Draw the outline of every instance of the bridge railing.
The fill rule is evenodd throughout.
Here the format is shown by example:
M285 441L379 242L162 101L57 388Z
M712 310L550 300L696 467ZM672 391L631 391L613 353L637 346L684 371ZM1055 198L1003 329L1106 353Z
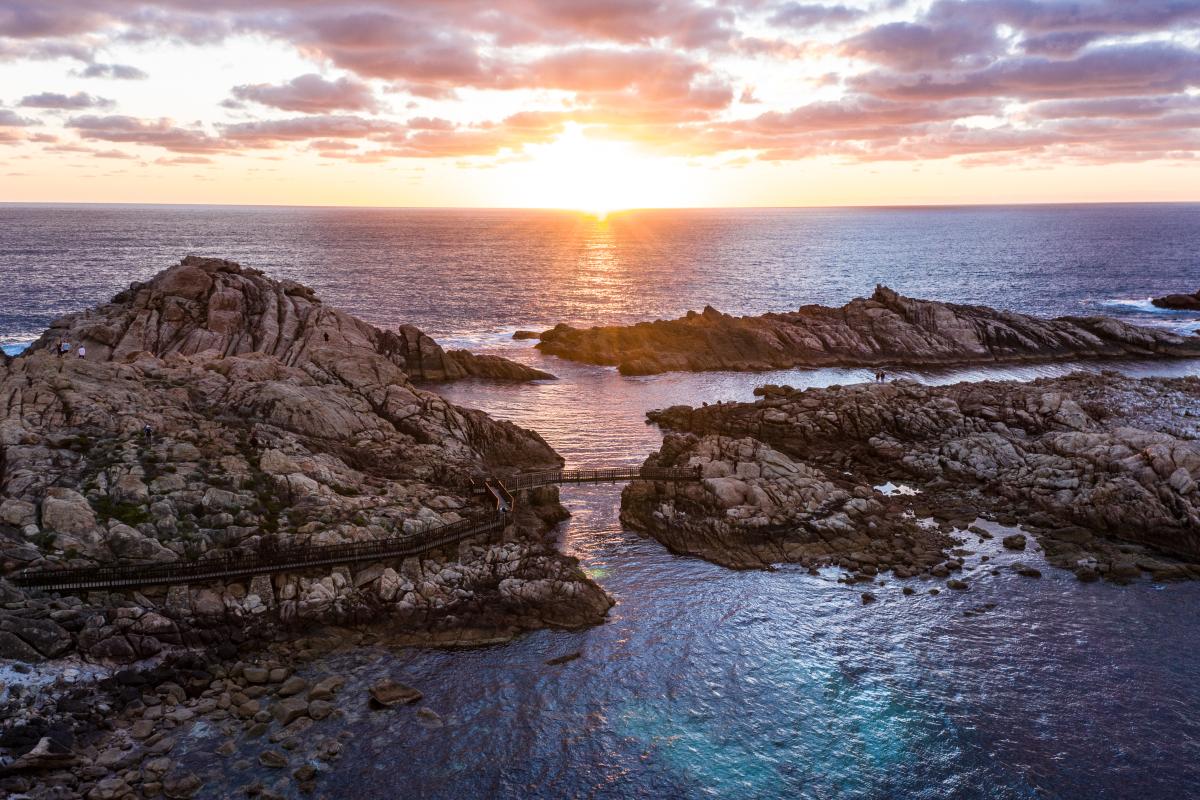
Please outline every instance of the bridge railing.
M699 480L701 476L700 468L655 468L634 467L628 468L553 470L520 474L504 483L512 491L528 489L557 484L604 482L617 482L633 480L678 481L690 481Z

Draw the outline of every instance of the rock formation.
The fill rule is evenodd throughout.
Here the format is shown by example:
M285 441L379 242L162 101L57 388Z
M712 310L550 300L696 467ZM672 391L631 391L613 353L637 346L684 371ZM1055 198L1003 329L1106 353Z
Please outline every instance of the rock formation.
M496 356L479 357L466 351L445 352L437 342L412 325L402 325L397 332L385 331L323 304L310 288L289 280L275 281L254 270L229 261L191 256L145 283L134 283L107 305L57 319L29 350L54 352L62 341L85 346L88 360L122 362L142 352L161 357L176 355L246 356L257 352L290 367L301 367L309 361L327 359L330 353L381 356L415 380L444 381L470 376L532 381L554 376Z
M874 491L870 485L847 479L837 471L810 466L750 437L735 438L713 435L667 435L661 450L647 461L647 467L702 467L703 482L674 484L634 482L622 494L622 521L639 531L648 532L674 552L696 555L732 568L755 568L781 562L796 562L811 566L836 563L873 575L878 570L894 569L903 577L933 568L949 558L943 552L952 542L935 528L923 528L901 513L898 505Z
M797 468L781 491L801 492L802 502L781 502L770 495L781 489L745 480L736 470L762 474L762 455L752 456L744 469L738 460L733 477L709 480L691 508L702 515L691 527L733 526L732 537L756 535L755 529L795 531L797 524L828 539L821 527L840 510L850 516L848 495L861 496L860 517L872 518L883 498L862 488L900 480L920 489L919 495L887 498L892 505L902 503L918 517L933 515L966 527L981 513L1037 533L1051 563L1081 571L1081 578L1098 573L1121 581L1149 571L1161 577L1200 577L1200 423L1200 378L1134 379L1106 372L1029 382L993 381L932 387L906 381L798 391L787 387L763 387L757 402L670 408L649 416L667 429L692 433L691 444L681 450L676 438L669 438L654 462L711 459L712 437L748 437L771 447L739 444L749 454L778 451L794 461ZM657 536L667 536L654 513L671 518L660 489L634 483L626 492L623 516ZM817 516L789 518L798 506ZM1173 563L1153 555L1152 550L1190 563Z
M487 507L468 487L484 475L562 465L561 458L535 433L453 404L409 381L404 332L391 335L318 303L304 287L268 279L229 262L189 259L100 308L61 320L26 353L0 365L0 575L28 567L187 560L287 543L333 544L393 537L456 520ZM114 601L53 600L0 583L8 603L0 614L0 650L28 660L57 657L68 649L96 659L130 662L172 645L209 641L264 622L387 620L398 634L453 639L479 630L492 637L544 625L582 625L600 621L612 601L540 536L564 512L553 490L541 490L522 505L503 542L471 542L397 564L367 564L184 589L170 594L159 588ZM88 346L87 358L56 355L57 341L69 337Z
M1154 306L1161 308L1173 310L1200 310L1200 291L1192 294L1172 294L1150 300Z
M841 366L923 366L1141 356L1172 357L1200 357L1200 338L1133 326L1105 317L1067 317L1049 320L984 307L911 299L879 286L870 299L857 298L839 309L809 304L789 313L770 313L755 317L732 317L709 307L676 320L639 323L635 325L578 329L563 324L543 333L537 346L546 353L586 363L617 366L623 374L654 374L669 371L735 370L749 371L804 367Z

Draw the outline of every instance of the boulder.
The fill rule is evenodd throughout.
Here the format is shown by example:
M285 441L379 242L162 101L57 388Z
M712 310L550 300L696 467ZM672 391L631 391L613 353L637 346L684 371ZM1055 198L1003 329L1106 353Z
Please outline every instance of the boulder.
M72 489L53 487L48 490L42 502L41 514L43 527L48 530L59 533L77 535L95 531L97 527L95 513L86 499L80 494Z
M377 708L387 708L402 704L409 704L414 703L422 699L423 695L420 691L401 683L395 681L389 678L378 681L370 687L369 694L371 705Z

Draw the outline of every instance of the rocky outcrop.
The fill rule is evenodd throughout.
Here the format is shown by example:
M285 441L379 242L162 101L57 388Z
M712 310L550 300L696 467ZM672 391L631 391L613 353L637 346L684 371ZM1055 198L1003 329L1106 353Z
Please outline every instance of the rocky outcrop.
M411 383L400 335L387 334L322 305L305 289L220 262L189 260L97 310L69 317L27 353L0 366L0 575L28 567L191 560L285 544L334 544L394 537L449 523L489 508L469 487L485 475L561 466L562 460L536 433L453 404ZM530 496L502 541L463 543L409 562L330 569L225 585L195 586L169 599L165 589L92 601L79 612L36 593L15 592L11 607L25 620L54 620L68 631L71 649L93 659L134 661L176 644L201 642L243 627L376 620L412 635L454 639L458 630L485 630L502 637L533 627L587 625L601 620L612 601L577 566L541 537L565 512L552 488ZM9 651L51 657L20 630L0 621ZM53 347L60 335L88 344L88 358L59 357Z
M1151 301L1154 306L1161 308L1173 310L1200 310L1200 291L1192 294L1173 294L1151 299Z
M900 507L864 483L848 480L836 470L823 470L796 460L750 437L735 438L711 435L667 435L661 450L645 463L653 467L700 467L703 480L698 483L633 482L623 491L621 520L629 526L653 536L675 552L690 554L733 568L759 568L782 562L802 563L810 568L835 563L871 575L893 569L904 578L933 568L949 559L944 551L952 542L936 528L920 527L912 518L903 516Z
M654 374L668 371L755 370L831 366L924 366L1142 356L1171 357L1200 357L1200 338L1133 326L1105 317L1067 317L1050 320L985 307L911 299L879 286L869 299L857 298L839 309L809 304L789 313L770 313L754 317L732 317L709 307L676 320L639 323L635 325L578 329L563 324L543 333L537 346L546 353L586 363L617 366L623 374Z
M556 376L499 356L491 355L479 355L463 349L446 351L433 339L410 324L399 327L400 346L406 371L419 379L433 381L446 381L472 377L508 381L555 380Z
M161 357L184 355L245 356L259 352L289 367L301 367L308 361L327 362L331 355L381 356L416 380L445 381L471 376L518 380L544 379L552 376L493 355L478 363L464 350L448 355L437 342L412 325L403 325L395 332L382 330L323 303L310 288L289 280L271 280L258 271L227 260L190 256L145 283L134 283L107 305L57 319L29 351L55 351L61 342L86 346L87 360L124 362L144 352Z
M521 382L537 380L556 380L556 375L498 356L487 354L476 354L466 350L451 350L446 353L447 358L458 366L466 376L498 380Z
M930 387L906 381L798 391L785 387L763 387L758 402L672 408L650 414L663 427L700 436L748 436L829 475L867 486L902 480L921 492L900 500L919 516L935 513L969 524L981 512L1037 532L1051 562L1074 569L1085 568L1119 579L1136 576L1144 569L1164 577L1200 576L1200 565L1168 564L1145 548L1190 562L1200 561L1200 378L1138 380L1107 372L1029 382L995 381Z

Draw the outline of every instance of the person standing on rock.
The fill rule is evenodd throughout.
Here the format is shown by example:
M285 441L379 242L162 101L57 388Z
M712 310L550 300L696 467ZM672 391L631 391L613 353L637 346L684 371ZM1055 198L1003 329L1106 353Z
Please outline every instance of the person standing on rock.
M69 341L65 340L60 340L58 351L58 355L60 358L70 351L71 347Z
M77 354L78 358L83 359L86 357L86 347L81 344L77 349Z

